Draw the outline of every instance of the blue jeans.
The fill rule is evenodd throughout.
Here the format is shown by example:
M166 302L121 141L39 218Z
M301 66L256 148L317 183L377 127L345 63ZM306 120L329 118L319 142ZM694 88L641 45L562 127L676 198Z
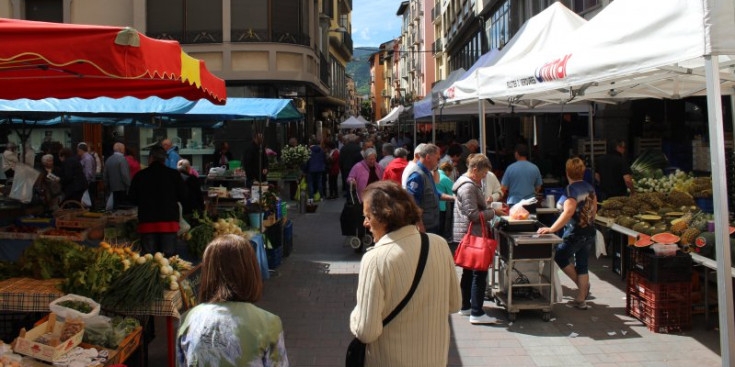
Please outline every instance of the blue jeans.
M315 192L319 192L321 197L324 198L325 196L323 191L322 180L323 172L311 172L306 175L307 180L307 184L309 192L309 197L313 199Z
M578 275L583 275L588 273L589 255L592 247L595 243L596 238L596 234L591 235L573 235L565 236L562 243L557 246L555 257L555 261L558 265L562 269L569 265L574 259L575 269Z
M461 310L471 309L471 316L481 316L485 314L483 307L488 271L476 271L465 269L463 271L460 283L462 298Z

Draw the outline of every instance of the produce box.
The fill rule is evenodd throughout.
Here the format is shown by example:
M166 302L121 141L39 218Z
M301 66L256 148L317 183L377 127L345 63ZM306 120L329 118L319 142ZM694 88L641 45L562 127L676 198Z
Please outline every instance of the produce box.
M30 226L19 226L11 225L4 227L0 228L0 239L9 239L28 240L32 240L36 238L38 234L39 228Z
M51 333L55 335L60 335L65 323L56 321L55 315L51 314L49 320L34 328L29 331L22 329L14 347L16 353L22 354L48 362L53 362L59 359L70 350L80 344L82 340L84 332L83 328L75 334L55 347L48 345L36 342L37 339L47 333Z
M124 223L130 220L137 219L137 208L132 208L134 209L117 210L107 215L107 223L117 224Z
M63 240L80 241L84 241L87 236L87 230L83 231L75 231L65 230L54 228L48 228L38 233L38 238L52 239Z
M647 248L641 249L631 248L631 266L647 280L653 283L667 283L690 282L692 274L692 259L690 255L679 251L673 256L659 256L655 254Z
M142 327L139 326L125 338L115 350L110 349L85 343L81 343L80 346L84 348L94 348L98 350L107 350L109 355L106 365L114 365L123 364L138 348L140 346L142 333Z
M66 214L56 217L56 228L77 229L84 229L103 226L105 225L107 220L105 215L101 213L86 212L80 214L78 213Z
M22 218L16 218L16 225L21 226L31 226L41 228L45 228L54 226L55 222L54 218L36 217L26 217Z

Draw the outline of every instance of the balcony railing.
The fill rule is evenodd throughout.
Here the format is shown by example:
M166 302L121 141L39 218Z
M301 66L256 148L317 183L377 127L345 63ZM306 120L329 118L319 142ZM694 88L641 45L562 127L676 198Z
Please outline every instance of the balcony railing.
M433 54L435 54L443 52L443 48L442 41L441 39L437 39L432 45L432 50Z
M231 42L269 42L293 44L308 46L310 45L310 38L308 34L302 33L278 32L274 32L270 33L266 30L252 29L233 29L231 32Z
M320 51L319 55L320 61L320 78L321 82L328 86L330 85L330 65L326 57Z
M207 30L209 31L187 32L169 32L147 33L147 36L157 39L175 40L183 44L219 43L223 43L223 35L221 30Z
M348 49L350 54L353 54L353 41L351 35L352 34L348 32L344 32L342 33L343 37L343 43L347 49Z

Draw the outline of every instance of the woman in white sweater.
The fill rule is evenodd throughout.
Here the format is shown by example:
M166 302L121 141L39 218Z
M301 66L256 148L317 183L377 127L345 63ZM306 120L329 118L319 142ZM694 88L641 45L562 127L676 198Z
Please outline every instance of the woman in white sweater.
M365 224L371 231L376 244L362 259L357 292L357 304L350 317L350 329L355 336L367 345L365 366L447 366L450 332L448 315L459 310L461 295L452 255L445 239L429 233L429 250L425 269L414 294L403 310L384 329L382 322L408 293L416 271L421 245L420 235L415 225L421 218L420 210L406 191L392 181L380 181L371 184L366 188L363 197Z

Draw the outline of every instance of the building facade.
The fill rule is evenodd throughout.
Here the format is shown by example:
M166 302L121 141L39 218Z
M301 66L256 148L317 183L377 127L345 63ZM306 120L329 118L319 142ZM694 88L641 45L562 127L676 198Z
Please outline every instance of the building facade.
M205 1L183 0L0 0L0 17L70 23L130 26L153 38L177 40L189 55L205 61L208 69L226 81L229 97L292 98L305 114L307 134L315 132L315 120L344 114L347 98L345 65L352 58L351 19L352 0L223 0Z
M436 79L434 55L432 47L434 40L434 26L432 18L433 0L411 0L402 2L397 10L396 15L402 18L402 24L400 40L401 46L398 50L398 55L400 59L399 78L397 98L407 103L421 99L429 93L433 84Z

